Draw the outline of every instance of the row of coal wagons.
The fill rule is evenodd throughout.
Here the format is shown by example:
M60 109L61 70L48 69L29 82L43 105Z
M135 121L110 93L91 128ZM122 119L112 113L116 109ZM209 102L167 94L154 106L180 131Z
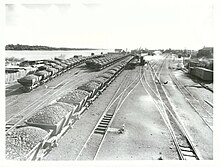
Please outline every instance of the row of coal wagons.
M126 57L127 56L123 54L119 54L117 55L107 55L104 57L100 57L95 59L87 60L86 62L86 66L90 69L97 70L101 70L109 66L113 65L116 61L120 61L122 59Z
M129 60L128 58L120 63L120 64L113 67L104 73L93 79L83 84L76 89L69 92L53 101L48 105L43 107L27 118L25 122L25 126L15 128L7 132L6 133L6 159L11 160L39 160L43 158L52 148L58 146L58 141L63 134L78 120L80 116L85 110L105 89L122 71L126 64L127 64Z
M123 60L120 63L120 64L113 67L105 72L101 74L97 77L92 80L93 81L100 83L101 85L99 92L99 93L103 92L106 88L106 87L110 85L110 84L122 71L128 62L132 60L132 58L133 57L129 56L127 57Z
M7 132L6 133L6 160L38 160L42 158L49 151L55 146L57 146L57 142L64 133L68 130L69 126L70 120L77 119L73 117L76 110L76 106L73 106L66 103L56 102L57 103L50 104L40 109L32 115L25 121L26 125L19 127L17 127Z
M44 60L43 63L44 64L38 65L38 69L34 73L26 75L26 76L21 78L17 80L23 87L24 91L28 92L40 85L43 84L49 80L52 79L78 65L81 63L85 62L86 58L82 58L72 58L64 60L62 59L48 60Z

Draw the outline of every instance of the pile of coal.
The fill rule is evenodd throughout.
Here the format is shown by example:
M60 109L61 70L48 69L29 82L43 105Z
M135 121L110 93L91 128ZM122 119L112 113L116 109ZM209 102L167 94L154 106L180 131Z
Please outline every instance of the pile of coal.
M74 90L70 92L69 92L58 100L58 102L62 102L75 105L76 104L82 102L82 100L84 100L88 95L89 97L89 92L88 92L84 90L78 89L76 89Z
M89 92L93 91L94 89L98 89L100 85L100 84L94 81L90 81L86 83L79 87L77 88L80 89L85 90Z
M48 132L40 128L34 127L28 126L30 127L24 127L16 128L6 134L6 159L11 160L26 160L27 157L26 157L29 152L39 143L41 142L48 133Z
M58 102L44 107L40 109L31 117L27 120L27 122L40 124L44 124L55 125L64 117L70 112L73 110L73 106L71 106L67 104Z

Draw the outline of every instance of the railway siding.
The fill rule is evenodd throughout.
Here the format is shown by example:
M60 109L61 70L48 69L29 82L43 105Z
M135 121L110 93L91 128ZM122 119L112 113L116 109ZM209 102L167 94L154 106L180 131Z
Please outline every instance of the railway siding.
M172 141L172 139L163 121L163 120L154 104L152 99L144 90L144 89L140 82L135 89L131 93L127 98L124 103L119 110L115 118L112 123L111 128L120 128L125 123L125 130L123 134L108 132L96 159L100 160L156 160L161 158L164 159L178 159L178 156ZM163 137L163 141L159 140Z
M114 81L98 98L97 100L93 102L88 109L82 116L74 125L68 132L65 136L63 136L59 142L59 147L53 149L43 160L75 160L77 157L84 144L95 127L98 121L101 117L107 106L114 94L117 90L118 86L122 81L128 71L125 71L121 73L119 78ZM103 100L98 100L101 99Z
M101 78L101 82L95 81L100 84L96 92L91 91L87 102L84 101L81 106L85 106L75 116L70 118L70 122L65 123L65 128L53 139L46 141L46 145L50 146L49 154L42 160L135 160L152 160L175 159L201 159L213 159L213 131L206 125L202 116L194 111L197 109L187 103L188 100L178 88L173 85L173 79L167 67L168 61L170 64L170 59L165 55L163 61L156 62L153 68L138 66L131 70L124 70L116 80L114 80L118 74L113 77L114 71L108 71L111 72ZM40 100L33 101L30 105L23 108L24 113L14 117L15 121L21 119L28 118L27 112L31 110L28 114L30 115L38 108L40 108L69 91L74 89L78 86L85 82L84 78L93 78L108 70L107 68L101 72L94 72L92 75L83 69L79 69L70 74L70 72L63 76L64 81L53 87L41 87L37 90L32 92L33 97L35 92L38 96L41 91L46 95L44 99L39 97ZM77 81L72 78L64 77L69 74L74 77ZM156 74L156 80L152 79L154 74ZM199 157L195 155L199 149ZM8 99L9 105L13 102ZM168 79L170 82L163 82Z
M179 87L173 86L173 82L168 82L170 83L167 85L162 85L163 88L167 97L170 102L171 106L170 107L175 111L174 115L176 115L181 121L188 133L195 147L199 152L200 157L203 159L213 159L213 134L212 130L207 124L204 119L200 114L205 111L201 110L194 111L198 108L193 108L189 103L186 98L178 88ZM162 69L163 73L162 71L160 78L163 80L170 80L172 81L172 77L170 77L170 72L168 71L167 64L165 64L165 65ZM184 99L186 100L181 100Z

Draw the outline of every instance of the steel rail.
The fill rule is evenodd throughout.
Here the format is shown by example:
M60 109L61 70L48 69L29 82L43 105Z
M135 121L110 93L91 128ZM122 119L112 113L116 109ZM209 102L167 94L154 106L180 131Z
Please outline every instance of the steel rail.
M181 89L180 87L181 85L178 81L179 80L175 79L176 81L177 82L175 82L173 77L176 77L172 75L169 69L169 73L170 77L172 80L176 85L177 87L183 95L185 97L186 97L187 102L188 102L195 111L201 118L208 127L213 131L212 127L211 126L200 113L201 112L198 112L196 108L189 100L185 94ZM206 110L204 108L201 104L200 102L199 105L200 103L199 107L200 105L206 113L207 112L208 115L212 118L211 114ZM197 99L190 94L188 90L187 91L185 90L187 93L189 98L189 96L190 96L196 100L197 102ZM152 72L154 72L154 77L155 75L158 79L159 81L160 75L159 76L155 73L154 69ZM186 88L182 86L182 89L185 89L186 89ZM162 70L162 66L161 69L159 70Z
M213 129L211 125L207 122L206 118L204 118L204 116L200 113L202 112L199 112L196 106L194 106L196 105L191 103L194 103L192 102L197 103L197 105L201 107L203 110L204 111L208 114L211 119L213 118L211 114L204 108L200 102L198 102L198 100L192 96L186 88L182 86L182 84L175 78L176 77L172 75L170 71L169 70L169 74L172 80L175 84L179 90L185 98L186 100L194 110L201 118L208 127L213 131ZM192 99L190 101L190 98L194 98Z
M125 95L125 90L124 92L120 99L118 104L117 105L116 109L110 122L109 121L109 126L107 127L110 127L117 113L123 104L124 102L130 94L137 86L141 80L142 77L138 77L141 79L138 79L138 81L133 88L129 91L127 95L123 98L124 93ZM105 138L108 133L108 132L107 130L103 137L97 151L95 155L94 160L96 160L96 156L97 157L103 143Z
M200 101L191 94L188 89L181 84L173 74L169 71L169 74L172 80L178 88L182 94L186 97L190 97L194 99L195 102L199 104L199 106L203 108L203 110L207 112L208 115L212 118L213 118L212 114L207 111L203 106ZM191 103L189 100L187 101L190 103ZM195 106L194 108L196 108ZM213 109L213 106L212 107Z
M9 104L11 104L17 100L18 99L11 101L13 102L11 102L7 104L7 100L8 101L11 99L7 99L6 102L6 107L9 106L11 105ZM39 98L33 102L33 103L43 98L43 96L44 96L49 92L44 93L40 98ZM57 86L62 84L66 82L68 79L69 78L65 78L62 82L57 85ZM74 71L74 75L75 77L75 73ZM29 106L24 107L26 108ZM29 107L31 105L30 103ZM21 85L20 88L22 87ZM53 90L48 90L51 91ZM23 108L22 110L24 110ZM79 71L79 70L78 69L78 71Z
M96 124L89 136L83 146L75 159L76 160L78 160L80 156L81 156L83 151L86 147L87 144L91 138L94 133L97 126L98 126L102 119L106 114L109 109L120 96L117 96L119 91L120 91L127 77L127 75L130 73L127 73L125 77L116 91L113 96L111 100L104 111L102 115Z
M18 113L10 118L6 122L6 133L14 128L20 124L24 122L25 118L26 119L44 104L48 103L45 101L48 100L55 94L58 96L59 95L63 93L63 91L61 90L57 90L51 89L42 96L29 105L27 106ZM67 88L72 81L73 83L73 79L69 80L69 78L67 78L60 83L57 85L64 85L62 86ZM51 95L46 98L42 98L52 91L54 91ZM83 73L80 77L84 77L82 76L87 75L87 73ZM114 64L114 66L117 66L118 63L119 65L121 61L119 62ZM30 113L29 109L31 108L34 107L34 108ZM27 111L27 114L23 115L22 114L26 113ZM40 99L44 99L40 101L39 101ZM108 68L105 69L105 70L106 71ZM60 92L59 93L59 94L56 93ZM63 84L64 83L66 84Z
M117 90L117 93L115 93L111 101L108 106L105 110L102 115L98 121L96 125L90 134L87 140L84 144L79 153L75 159L76 160L78 160L81 155L84 155L82 154L87 144L90 140L95 131L96 128L107 113L108 111L115 102L119 99L119 101L117 105L118 107L118 105L121 100L120 100L125 91L127 91L127 90L135 81L139 79L139 76L135 78L135 80L130 83L128 82L126 86L128 87L124 88L122 87L124 84L124 82L126 82L128 77L125 77L120 85ZM98 148L99 149L95 152L95 155L93 159L96 158L97 154L97 152L98 150L99 152L100 146L99 144ZM101 143L105 140L104 139L103 137L108 132L106 131L104 135L102 136ZM122 88L123 88L123 90L118 96L117 94L121 89ZM115 114L114 112L113 116ZM109 123L108 126L109 128ZM127 74L129 74L128 72ZM113 120L112 118L111 120Z
M162 106L164 106L166 109L167 110L162 109L160 108L153 97L149 92L145 86L144 85L142 80L141 82L146 92L150 95L154 102L156 107L157 107L162 117L170 132L173 139L179 155L182 160L186 159L184 154L183 154L181 150L180 145L177 138L176 139L175 133L171 124L168 116L166 112L166 110L170 113L180 129L183 134L187 140L190 144L189 143L190 148L192 148L194 153L196 157L196 159L199 159L198 153L197 152L191 141L191 140L184 127L182 123L178 120L176 118L172 113L165 103L162 100L159 94L158 96L155 92L147 82L146 79L145 80L145 82L151 90L156 96L160 101ZM145 78L145 76L143 77ZM184 132L183 130L184 128Z
M56 94L59 95L63 93L63 91L58 89L59 90L56 90L49 96L45 98L39 98L36 100L30 105L21 110L21 111L14 116L12 117L8 120L7 119L6 125L7 127L7 124L13 126L10 126L7 130L6 128L6 133L10 131L17 126L22 123L30 116L38 110L36 109L39 109L43 105L49 102L46 101L48 100ZM72 79L67 82L65 81L67 80L65 80L61 83L66 82L63 86L67 87L69 86L68 84L74 81ZM48 91L48 92L44 94L44 96L49 93L53 91L54 90L52 90ZM30 111L28 110L31 108L34 107L34 109ZM10 122L14 120L12 119L16 120L15 122L11 123ZM22 117L21 119L17 120L17 118L20 118L18 117ZM42 99L44 100L39 101L37 100ZM81 77L85 75L87 74L82 74L82 76ZM25 115L21 115L24 113L26 113ZM69 79L68 77L67 81Z

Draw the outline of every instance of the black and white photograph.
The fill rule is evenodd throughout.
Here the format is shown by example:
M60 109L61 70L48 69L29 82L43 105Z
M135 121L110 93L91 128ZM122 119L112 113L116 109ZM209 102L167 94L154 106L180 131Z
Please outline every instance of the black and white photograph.
M2 56L5 64L4 97L5 108L3 122L5 132L2 132L4 140L4 161L13 164L31 161L53 162L66 161L74 163L81 162L98 162L105 161L109 166L112 161L125 161L129 164L138 161L145 162L163 160L173 160L173 162L184 160L192 162L192 160L214 160L214 137L218 130L214 122L217 110L213 110L214 78L214 55L215 51L214 30L214 0L113 0L39 1L9 1L5 0L3 4L4 12L4 35L3 42L4 51Z

